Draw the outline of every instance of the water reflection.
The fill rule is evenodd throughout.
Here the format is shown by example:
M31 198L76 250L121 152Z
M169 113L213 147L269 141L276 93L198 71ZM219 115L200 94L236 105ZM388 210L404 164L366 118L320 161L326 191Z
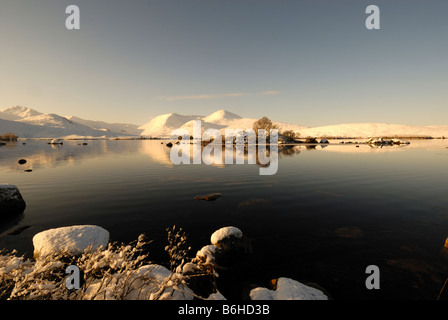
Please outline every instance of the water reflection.
M54 145L44 141L10 142L0 148L0 167L8 172L34 170L44 167L54 167L62 165L69 165L74 166L87 159L91 159L114 155L127 155L136 153L148 156L153 162L169 167L174 166L170 156L173 149L166 146L168 141L154 140L127 141L107 140L81 141L74 141L66 140L63 145ZM270 166L268 160L276 156L280 158L298 155L303 151L311 151L318 150L328 152L353 153L399 152L414 149L441 150L445 151L448 144L445 140L412 140L410 145L378 146L351 141L345 144L338 140L332 141L328 144L312 144L280 145L273 155L271 149L267 144L265 153L260 153L258 147L253 154L248 146L223 145L222 149L204 152L207 146L201 146L202 163L206 163L216 167L225 167L227 157L227 163L235 163L256 164L261 167ZM189 155L191 164L193 162L193 145L190 145L191 151ZM27 159L26 164L22 165L17 164L17 159Z
M45 141L29 141L25 144L20 143L9 143L0 149L0 165L4 171L15 171L34 170L47 167L56 167L62 165L75 165L84 160L97 158L112 154L130 154L139 152L139 144L132 141L127 141L128 143L121 141L96 140L94 141L64 141L64 145L59 145L49 144ZM25 159L26 163L22 166L17 163L18 159Z

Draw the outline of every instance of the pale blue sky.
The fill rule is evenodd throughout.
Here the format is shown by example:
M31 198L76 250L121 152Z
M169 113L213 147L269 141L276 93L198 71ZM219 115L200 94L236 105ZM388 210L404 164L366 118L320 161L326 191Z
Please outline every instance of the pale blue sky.
M259 118L265 115L275 120L310 126L358 122L383 122L421 125L448 124L448 0L413 1L315 0L302 1L272 0L159 0L155 1L69 0L0 0L0 109L15 105L24 105L46 113L77 116L88 119L142 124L159 114L172 112L206 115L222 108L245 117ZM65 7L71 4L79 5L81 15L81 30L66 30L65 25ZM377 4L381 11L381 30L365 29L365 8L370 4Z

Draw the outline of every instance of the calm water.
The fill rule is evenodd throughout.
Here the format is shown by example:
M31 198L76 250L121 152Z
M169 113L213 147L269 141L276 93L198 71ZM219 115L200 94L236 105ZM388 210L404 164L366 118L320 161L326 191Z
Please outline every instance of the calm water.
M80 224L97 224L109 230L113 241L133 241L143 232L152 240L152 260L162 263L166 257L163 251L167 239L165 229L174 225L181 227L188 234L193 254L203 246L210 243L210 235L218 228L232 225L240 228L252 241L253 253L232 269L219 271L221 292L229 298L238 298L252 286L266 286L270 279L284 276L304 282L316 283L328 291L334 299L436 299L448 274L448 259L443 247L448 231L448 140L412 141L409 146L374 148L367 146L333 144L312 149L301 146L280 153L278 173L272 176L260 176L258 165L234 165L218 166L196 165L172 165L169 158L169 149L158 141L86 141L89 145L80 145L83 141L67 141L61 146L51 146L45 141L25 141L0 147L0 183L10 183L18 186L27 204L24 214L13 221L0 221L0 248L18 249L20 254L33 252L32 238L36 233L49 228ZM380 267L380 290L367 290L365 286L365 268L372 264ZM223 197L213 202L193 200L196 195L220 192ZM30 226L17 235L7 234L23 226ZM24 166L16 163L21 157L29 160Z

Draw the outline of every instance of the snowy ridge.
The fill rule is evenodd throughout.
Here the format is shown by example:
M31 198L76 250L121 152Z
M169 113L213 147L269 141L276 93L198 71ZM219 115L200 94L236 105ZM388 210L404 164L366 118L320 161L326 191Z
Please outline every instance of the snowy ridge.
M18 120L29 117L41 115L42 113L30 108L22 106L12 106L12 107L4 109L0 111L0 119L10 120L15 121L13 120Z
M88 124L84 124L62 116L53 113L49 114L44 114L30 108L21 106L14 106L0 111L0 135L9 132L16 134L21 138L54 138L75 137L79 138L86 137L105 138L123 136L128 136L133 134L138 135L135 132L137 126L133 125L119 124L111 124L110 128L121 128L118 132L108 129L108 124L104 122L100 123L107 127L104 129L98 129ZM127 128L134 133L123 132L124 128ZM99 122L91 121L94 123L99 126Z
M139 127L142 131L141 135L146 136L170 136L171 132L182 127L186 123L192 120L200 120L202 116L190 115L180 115L176 113L170 113L166 114L163 114L156 117L145 124Z
M141 135L146 136L159 136L166 137L170 136L171 132L177 129L186 129L191 135L192 133L194 120L198 120L201 121L201 129L206 130L211 128L220 130L222 133L226 129L252 129L254 122L259 119L253 118L243 118L235 114L225 110L219 110L207 116L199 116L195 115L185 116L174 113L164 114L156 117L147 123L141 126L142 131ZM282 131L289 130L294 130L296 131L304 129L305 127L287 123L277 122L273 120L273 122L279 125Z
M133 124L117 123L109 123L101 121L87 120L74 116L65 117L55 114L44 114L30 108L21 106L15 106L0 110L0 134L11 132L22 138L54 138L75 137L80 138L84 137L105 138L131 136L160 137L169 137L174 130L181 128L192 134L194 120L200 120L202 131L209 129L219 129L223 135L226 129L252 129L253 124L258 118L244 118L225 110L219 110L206 116L194 115L183 115L176 113L168 113L157 116L143 125L139 126ZM279 133L289 130L299 133L301 138L312 137L341 138L397 137L431 137L435 138L448 137L448 126L415 126L400 124L376 123L358 123L342 124L314 127L306 127L288 123L280 122L270 119L280 127Z
M303 129L299 131L301 137L323 137L334 138L338 137L345 138L357 138L380 137L434 137L432 138L448 137L448 126L416 126L396 124L380 123L353 123L351 124L344 124L316 127Z
M102 121L87 120L72 115L64 117L70 120L87 126L94 129L104 131L108 131L120 133L125 134L138 135L142 132L138 127L138 125L122 123L109 123Z

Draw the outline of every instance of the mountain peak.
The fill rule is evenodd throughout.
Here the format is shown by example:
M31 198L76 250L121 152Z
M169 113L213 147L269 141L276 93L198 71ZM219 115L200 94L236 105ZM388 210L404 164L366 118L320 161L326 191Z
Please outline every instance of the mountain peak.
M237 119L241 119L241 117L240 116L223 109L221 109L203 118L204 121L212 123L217 123L217 124Z
M41 115L42 113L39 112L31 108L23 106L19 106L17 105L1 110L0 113L4 119L9 120L17 120L22 119L33 116Z

